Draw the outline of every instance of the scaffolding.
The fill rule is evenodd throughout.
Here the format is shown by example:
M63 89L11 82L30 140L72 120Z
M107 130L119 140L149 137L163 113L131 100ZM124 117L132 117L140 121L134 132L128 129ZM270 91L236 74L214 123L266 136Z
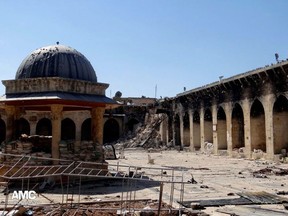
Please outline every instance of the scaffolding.
M185 184L188 184L187 180L187 175L185 168L156 168L152 167L123 165L118 162L113 164L111 163L98 163L82 161L75 161L47 158L24 155L1 154L1 158L12 158L13 164L6 163L4 162L0 164L0 179L6 184L5 203L1 210L16 209L19 205L23 204L23 200L16 201L9 198L11 196L10 185L12 182L16 182L19 190L37 190L37 195L48 202L38 203L24 203L28 206L44 206L49 204L54 206L53 210L46 215L53 215L60 211L62 215L71 215L72 210L74 215L79 215L85 211L112 211L122 215L128 215L143 208L136 205L140 202L147 202L156 198L138 199L136 195L139 188L151 187L157 195L157 207L149 210L156 211L158 215L165 211L169 212L182 210L183 206L175 207L176 200L182 203L184 196ZM118 200L106 201L98 200L91 202L83 201L83 197L87 190L87 185L94 185L101 180L105 182L112 181L118 182L119 192ZM52 196L53 192L50 194L37 189L44 188L49 181L58 184L60 187L57 198ZM108 202L114 202L115 206L103 207ZM164 207L162 199L168 204ZM64 213L70 210L70 213Z

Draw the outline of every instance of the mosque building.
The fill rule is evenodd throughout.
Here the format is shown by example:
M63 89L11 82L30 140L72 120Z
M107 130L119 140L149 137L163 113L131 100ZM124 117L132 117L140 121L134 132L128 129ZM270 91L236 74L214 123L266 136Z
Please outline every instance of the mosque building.
M103 129L104 113L106 109L111 109L118 106L115 101L105 96L105 90L108 88L109 84L98 82L96 74L91 64L83 54L68 46L60 45L57 41L57 44L40 48L35 50L24 59L18 69L14 80L3 80L2 82L6 88L5 95L0 98L0 110L1 114L0 123L0 140L2 143L2 151L10 153L31 153L44 150L44 154L50 154L52 158L57 159L69 156L67 159L73 158L78 155L86 156L93 148L98 154L96 161L103 160L102 146L103 144ZM17 139L22 136L22 141L28 136L34 138L29 140L29 145L22 142L12 142ZM42 137L42 143L39 151L39 141ZM47 141L43 141L45 137ZM83 149L86 145L87 149Z

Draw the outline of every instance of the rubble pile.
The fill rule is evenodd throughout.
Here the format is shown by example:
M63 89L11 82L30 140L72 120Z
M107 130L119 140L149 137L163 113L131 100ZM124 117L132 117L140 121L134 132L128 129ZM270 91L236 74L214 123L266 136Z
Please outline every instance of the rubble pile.
M70 216L74 215L78 216L82 215L93 216L99 216L122 215L144 215L154 216L158 215L163 216L174 216L179 215L179 211L183 215L191 216L196 214L193 214L187 210L183 209L180 211L179 209L175 209L166 203L162 202L160 207L161 211L158 213L159 204L158 200L147 200L144 199L140 200L130 201L124 204L119 201L98 201L91 203L81 203L78 209L70 205L66 205L54 204L28 207L21 206L12 208L5 211L0 211L3 215L40 215L65 215ZM207 215L203 211L200 215Z
M151 148L159 148L163 147L163 144L161 140L161 136L159 132L159 128L161 123L166 117L166 115L160 114L148 114L148 116L145 124L137 128L132 136L128 136L124 141L121 141L114 145L117 149L126 148L136 147Z
M98 152L96 148L100 145L98 145L92 142L94 141L82 141L80 145L79 159L82 161L97 161L100 156L100 154L102 150L98 150ZM77 157L77 152L74 153L76 153L75 157Z
M75 156L73 153L74 151L74 143L72 141L70 142L65 141L61 140L59 144L59 148L60 158L66 160L73 160ZM62 160L61 163L62 164L63 164Z
M288 175L288 169L281 168L273 166L265 168L264 168L253 172L253 176L262 175L272 175L281 176Z
M51 137L43 136L28 136L24 134L17 140L16 140L9 142L3 142L1 145L1 149L2 153L17 155L29 155L35 157L40 157L51 158ZM21 158L10 155L12 156L8 156L2 157L0 158L1 162L6 162L4 163L9 164L13 165ZM40 161L32 158L32 159L28 161L27 165L36 165L47 164L47 161L44 160Z
M29 160L28 165L47 165L52 162L48 160L34 158L34 157L47 158L52 158L51 151L52 140L52 136L44 136L36 135L30 136L23 134L17 140L6 142L2 142L0 150L1 152L7 154L11 154L11 156L7 155L3 156L0 155L0 161L1 163L5 161L6 164L10 164L12 165L20 159L20 157L16 157L12 155L22 155L33 156ZM100 146L92 142L94 141L82 141L79 145L75 145L75 140L61 140L59 144L59 148L60 158L64 160L59 163L64 164L71 163L68 161L74 160L89 161L93 162L101 160L102 162L102 154L103 150Z
M64 162L66 161L61 161L61 164L69 164L71 160L84 161L89 161L93 162L98 161L101 155L101 150L97 150L97 144L93 143L93 141L88 141L85 140L80 143L80 146L75 145L74 140L67 141L61 140L59 144L60 158L68 161Z

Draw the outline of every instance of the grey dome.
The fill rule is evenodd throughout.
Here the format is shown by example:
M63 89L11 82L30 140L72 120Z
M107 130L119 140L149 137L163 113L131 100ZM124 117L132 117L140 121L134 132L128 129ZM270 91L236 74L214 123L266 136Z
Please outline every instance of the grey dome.
M62 45L53 45L40 48L34 51L24 59L18 69L16 74L15 79L36 78L45 77L57 77L74 79L95 82L97 82L96 74L91 64L86 57L76 50L70 47Z

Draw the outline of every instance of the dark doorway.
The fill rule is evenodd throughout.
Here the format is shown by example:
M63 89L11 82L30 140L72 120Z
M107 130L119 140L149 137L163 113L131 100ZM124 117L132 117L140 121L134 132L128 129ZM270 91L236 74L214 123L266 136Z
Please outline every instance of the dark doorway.
M104 125L104 135L103 140L104 138L104 143L109 143L115 141L119 139L119 125L117 121L115 119L111 118L107 120Z
M177 146L181 146L181 142L180 129L180 118L178 114L175 116L174 122L175 134L175 145Z
M240 148L245 146L244 139L244 117L243 113L242 108L238 103L236 103L233 109L232 114L232 149L236 148Z
M66 119L62 120L61 125L61 139L64 140L75 140L75 136L76 128L75 123L69 118L64 118Z
M51 121L47 118L42 118L42 119L38 121L36 128L36 134L38 135L51 136L52 134L52 126Z
M6 138L6 126L5 122L1 119L0 120L0 143L2 143Z
M91 133L91 118L86 119L82 124L81 129L81 140L92 140Z
M22 133L23 134L30 135L30 125L29 123L26 119L22 118L18 119L20 120L16 120L16 138L20 137Z

